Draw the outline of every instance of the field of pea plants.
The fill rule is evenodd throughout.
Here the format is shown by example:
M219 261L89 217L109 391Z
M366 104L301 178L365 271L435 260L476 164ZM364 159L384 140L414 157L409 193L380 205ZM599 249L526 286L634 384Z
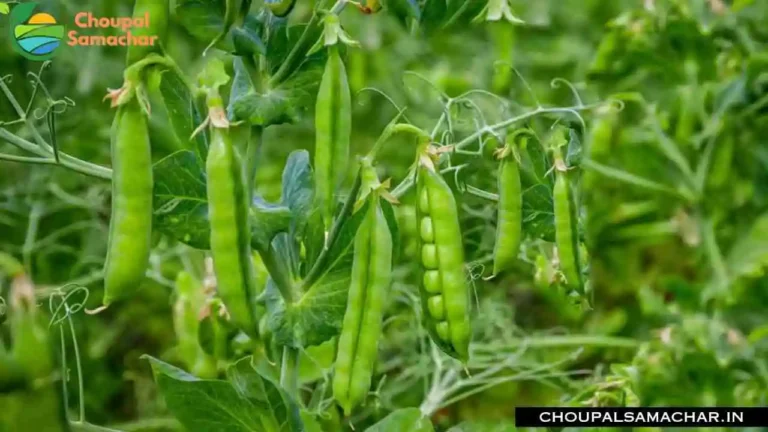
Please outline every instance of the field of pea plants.
M766 407L768 398L768 2L760 0L43 0L0 3L0 432L400 432L516 432L515 407Z

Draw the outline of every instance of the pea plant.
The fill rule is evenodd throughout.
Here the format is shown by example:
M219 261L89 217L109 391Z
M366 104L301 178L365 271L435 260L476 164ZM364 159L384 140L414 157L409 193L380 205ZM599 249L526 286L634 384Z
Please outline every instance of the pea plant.
M112 115L110 168L69 155L57 143L57 126L75 102L51 93L45 83L49 62L30 75L33 90L26 104L17 99L8 77L0 78L0 88L19 118L0 124L0 138L26 154L0 154L0 161L57 166L111 185L94 186L92 199L81 199L53 189L54 203L34 203L32 212L37 221L61 203L98 212L111 196L103 269L60 286L35 286L34 249L56 242L28 230L20 258L0 252L0 270L12 280L7 297L0 297L0 325L9 329L0 336L0 402L7 402L0 430L122 430L119 426L101 427L86 419L85 377L75 322L96 319L137 301L142 284L165 287L162 297L171 302L175 349L143 356L172 421L165 429L199 431L404 431L465 430L440 415L476 395L522 381L569 389L571 405L638 405L637 380L629 364L592 376L584 391L574 390L592 370L576 361L593 346L637 350L637 340L605 335L522 334L516 327L513 309L477 285L522 274L570 310L589 311L598 303L593 274L610 262L610 247L598 248L608 235L629 237L650 227L665 233L682 230L680 222L612 228L617 216L589 192L608 187L601 180L666 195L696 208L713 274L706 296L722 300L734 272L725 264L714 234L713 210L701 206L713 145L695 171L665 132L654 106L634 91L585 103L582 88L555 76L549 86L571 101L548 106L511 63L512 28L524 25L510 1L317 0L303 17L295 0L175 1L135 0L134 16L149 13L161 45L128 47L121 81L104 96ZM376 14L393 14L416 39L458 22L489 29L497 56L490 89L464 89L449 94L416 70L406 74L412 105L399 103L383 89L364 87L352 67L362 37L342 20L352 12L365 20ZM676 188L611 166L609 147L618 140L619 125L640 118L643 138L655 133L661 152L684 179ZM292 148L280 174L279 192L268 200L260 175L267 169L262 150L275 129L296 129L311 122L311 151ZM355 103L368 103L375 94L388 121L374 143L354 143ZM169 53L180 33L167 30L174 21L203 48L196 52L198 74L189 72ZM625 208L631 222L657 210L648 200ZM610 68L613 45L605 41L595 65ZM398 152L407 167L399 172L390 153ZM86 286L104 286L100 304ZM438 110L425 109L424 99L436 95ZM661 357L671 353L651 344L643 347ZM676 120L682 138L690 135L684 120ZM717 136L703 127L701 143ZM726 174L712 174L713 181L722 187ZM33 402L45 416L24 410Z

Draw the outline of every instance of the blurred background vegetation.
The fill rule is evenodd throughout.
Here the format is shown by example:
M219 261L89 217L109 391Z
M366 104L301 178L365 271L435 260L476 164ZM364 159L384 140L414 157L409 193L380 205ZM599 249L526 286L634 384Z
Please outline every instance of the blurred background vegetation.
M560 78L574 84L585 104L620 98L625 109L585 111L586 130L573 120L582 153L579 170L580 232L589 257L591 309L578 302L550 281L553 263L552 246L543 234L526 242L518 270L495 280L474 279L477 300L474 353L491 359L508 358L510 371L498 371L496 386L484 390L478 382L466 384L479 392L436 411L432 421L443 430L461 423L468 430L511 431L515 405L609 405L766 406L768 398L768 148L768 3L757 0L543 0L534 2L512 0L513 10L524 24L473 22L482 5L472 3L450 23L424 16L415 26L413 11L391 2L383 13L367 16L350 7L340 16L345 29L362 47L346 49L345 58L354 96L353 155L365 154L397 111L383 94L407 108L408 120L430 131L447 99L476 88L497 94L512 107L575 106L573 92L553 79ZM68 382L69 406L75 412L81 393L89 422L127 430L178 430L166 411L143 353L174 362L173 281L182 265L176 257L189 248L157 234L148 278L134 299L97 315L74 314L73 320L84 377L82 394L75 379ZM55 289L72 283L90 289L87 307L98 307L109 217L110 183L57 167L0 161L0 251L21 261L34 283L41 303ZM120 87L125 53L120 47L63 47L42 78L53 98L72 100L65 113L57 116L58 149L93 163L109 166L109 134L113 113L102 100L107 88ZM401 406L419 406L427 396L417 378L430 373L409 320L396 319L413 301L412 230L404 216L400 226L402 247L378 369L388 377L360 425ZM467 259L478 276L493 250L494 203L464 192L463 183L494 192L496 162L489 156L467 159L456 187L460 199ZM312 102L295 124L272 126L265 130L255 187L268 201L279 199L282 170L290 150L314 148ZM5 31L0 32L0 69L15 97L25 105L34 91L28 74L41 66L14 54ZM207 42L194 39L176 16L165 48L190 78L206 63L201 53ZM40 6L66 24L82 9L99 16L130 16L132 1L42 1ZM414 144L403 137L388 144L381 159L382 176L400 182L414 159ZM454 112L458 130L476 130L477 118L461 105ZM313 2L300 0L288 24L306 23L311 14ZM0 123L17 118L7 98L0 96ZM536 130L551 126L554 117L540 117L527 124ZM165 148L152 143L155 162L178 148ZM488 124L503 119L510 111L490 110ZM496 98L478 93L477 105L494 106ZM10 278L0 278L0 296L7 297ZM317 348L318 369L330 354ZM0 142L0 151L17 155L16 148ZM25 137L28 129L0 124ZM34 120L48 139L44 118ZM307 386L323 374L308 372ZM152 134L163 134L163 124L154 124ZM410 197L405 195L400 213L405 215ZM68 343L68 359L75 354Z

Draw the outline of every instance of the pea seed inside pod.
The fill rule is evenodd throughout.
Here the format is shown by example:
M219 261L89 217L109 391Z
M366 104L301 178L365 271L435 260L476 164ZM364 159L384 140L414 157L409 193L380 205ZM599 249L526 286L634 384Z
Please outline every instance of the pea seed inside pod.
M440 275L437 270L426 270L423 275L423 285L425 290L429 293L433 294L441 292L441 286Z
M422 263L425 269L438 269L438 260L437 249L434 244L422 244Z
M435 238L434 233L432 219L427 216L421 219L420 228L420 233L422 241L429 243L434 243Z
M444 321L437 323L436 327L436 332L439 338L443 340L444 341L450 341L450 331L448 322Z
M443 299L442 295L436 295L428 298L428 308L432 317L438 320L441 320L445 318L445 312Z

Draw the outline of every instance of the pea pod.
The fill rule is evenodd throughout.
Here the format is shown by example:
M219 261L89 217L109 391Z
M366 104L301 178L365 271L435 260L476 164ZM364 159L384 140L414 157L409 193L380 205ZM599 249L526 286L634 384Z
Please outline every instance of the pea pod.
M400 230L401 242L403 246L403 258L409 262L414 262L419 252L419 247L417 239L418 233L418 229L416 215L416 207L410 204L402 203L396 208L398 226Z
M234 323L249 334L257 331L257 319L251 305L255 291L255 274L250 243L250 224L248 216L249 208L241 157L238 151L233 145L227 128L213 127L211 143L206 163L207 181L207 192L211 233L210 241L218 292Z
M3 345L2 341L0 341L0 395L7 392L11 392L22 389L27 385L26 378L22 365L7 351Z
M512 150L512 143L508 142L499 154L500 160L497 184L499 193L499 199L497 211L497 221L494 251L494 266L493 271L494 275L509 269L516 261L520 245L522 233L522 193L519 167Z
M211 378L216 376L216 366L214 361L202 348L199 343L199 320L200 312L204 308L206 300L202 284L186 271L182 271L177 274L175 283L176 293L176 301L174 307L174 326L178 342L177 348L180 359L184 362L193 375L203 378Z
M348 416L354 407L364 401L370 387L377 354L386 293L390 284L392 267L392 237L386 219L380 205L378 193L371 193L367 200L366 215L355 236L353 266L346 310L339 339L334 373L333 388L334 396Z
M503 95L508 93L511 87L513 79L513 70L511 66L513 62L515 31L514 27L507 22L487 22L491 35L497 62L501 63L495 66L492 81L492 88L495 93Z
M268 9L276 16L280 17L284 17L288 15L293 9L297 0L265 0L264 2Z
M146 118L135 98L119 107L113 124L111 149L113 174L112 183L112 212L110 221L108 247L104 270L104 282L105 290L103 302L105 306L132 293L143 279L148 263L151 246L153 182L151 152Z
M20 366L28 380L33 380L47 377L54 371L54 366L47 325L37 308L33 284L26 276L20 276L14 279L11 289L11 332L13 344L12 349L12 355L16 364Z
M131 28L131 37L145 37L153 43L150 45L143 45L133 44L128 46L126 61L128 66L142 59L151 53L156 53L160 54L162 51L160 41L165 39L168 24L169 14L169 0L136 0L133 12L133 18L142 20L148 17L148 25L141 27L137 27Z
M555 224L555 236L561 273L565 279L566 285L580 290L582 286L579 256L577 229L577 219L574 202L566 172L566 167L558 148L555 155L555 183L553 192Z
M471 332L469 313L469 291L464 266L464 254L456 201L450 188L435 168L420 162L417 172L417 216L420 235L421 265L422 270L421 297L425 324L432 338L443 351L456 358L465 361L470 357L468 351Z
M334 193L336 188L345 177L349 155L351 124L351 96L344 64L339 54L337 46L333 45L328 48L328 57L317 97L315 119L316 138L315 149L315 180L317 195L326 229L329 230L336 204Z

